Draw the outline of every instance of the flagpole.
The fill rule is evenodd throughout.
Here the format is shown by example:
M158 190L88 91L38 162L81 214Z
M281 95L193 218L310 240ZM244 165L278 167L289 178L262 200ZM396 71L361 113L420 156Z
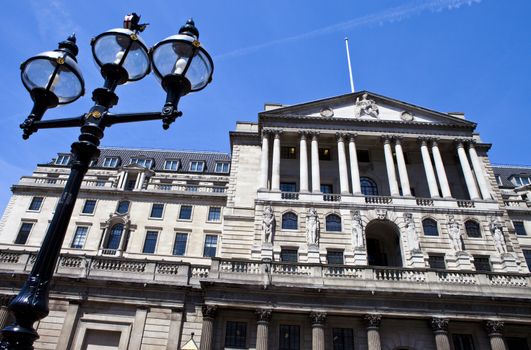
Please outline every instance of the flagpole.
M354 93L355 91L353 78L352 71L350 56L349 49L348 41L348 37L345 37L345 41L347 57L349 73L350 83L351 88L351 92Z

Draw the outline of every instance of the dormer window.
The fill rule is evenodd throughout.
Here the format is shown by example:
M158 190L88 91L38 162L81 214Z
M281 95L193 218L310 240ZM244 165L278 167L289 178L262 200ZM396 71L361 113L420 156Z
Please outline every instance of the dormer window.
M131 160L130 164L135 164L142 167L149 169L151 168L153 164L153 160L152 159L142 158L131 158Z
M164 170L173 171L177 171L179 167L179 161L177 160L165 160L163 167Z
M70 155L62 154L63 155L59 155L55 161L55 165L67 165L70 163L71 157Z
M106 157L104 158L103 167L110 168L115 168L118 166L119 162L119 158L117 157Z
M529 176L525 175L515 175L510 178L510 179L513 184L518 187L521 186L529 185L531 182L531 180Z
M218 173L228 173L229 171L230 166L229 162L216 162L215 168L215 172Z
M190 164L189 171L194 172L203 172L204 170L204 161L191 161Z

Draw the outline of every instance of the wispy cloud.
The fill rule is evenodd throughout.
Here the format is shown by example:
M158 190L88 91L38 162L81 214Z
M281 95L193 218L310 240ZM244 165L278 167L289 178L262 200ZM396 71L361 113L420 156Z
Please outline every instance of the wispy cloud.
M43 39L50 35L62 37L66 38L69 35L73 33L80 33L81 28L73 19L70 13L68 12L66 4L61 0L50 0L46 1L38 0L31 0L31 8L36 20L40 37Z
M470 6L480 3L481 0L418 0L406 4L388 9L384 11L355 18L351 20L320 28L307 32L274 40L267 42L238 49L215 56L216 60L249 54L272 46L315 37L332 33L349 30L358 27L373 25L382 25L388 23L401 21L424 12L437 12L458 9L463 6Z

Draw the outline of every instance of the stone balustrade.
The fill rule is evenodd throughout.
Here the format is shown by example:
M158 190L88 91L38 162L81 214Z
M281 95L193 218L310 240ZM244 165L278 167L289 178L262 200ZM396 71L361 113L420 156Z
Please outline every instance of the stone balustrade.
M55 177L33 176L23 176L18 184L23 185L37 185L64 187L67 181L67 177ZM82 187L89 187L110 188L114 188L114 178L111 177L106 179L92 179L88 178L84 179L82 183Z
M179 192L189 192L212 193L219 193L223 194L227 191L225 186L214 186L200 185L178 184L152 183L149 183L146 190L166 191Z

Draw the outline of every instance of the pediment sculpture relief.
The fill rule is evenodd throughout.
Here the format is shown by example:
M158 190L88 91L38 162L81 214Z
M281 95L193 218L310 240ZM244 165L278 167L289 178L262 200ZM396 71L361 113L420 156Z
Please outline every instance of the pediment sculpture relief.
M363 117L361 116L367 115L373 117L377 119L379 118L379 110L377 105L374 100L370 99L367 98L369 94L365 93L363 93L361 101L359 97L356 100L356 112L355 117L358 118Z

